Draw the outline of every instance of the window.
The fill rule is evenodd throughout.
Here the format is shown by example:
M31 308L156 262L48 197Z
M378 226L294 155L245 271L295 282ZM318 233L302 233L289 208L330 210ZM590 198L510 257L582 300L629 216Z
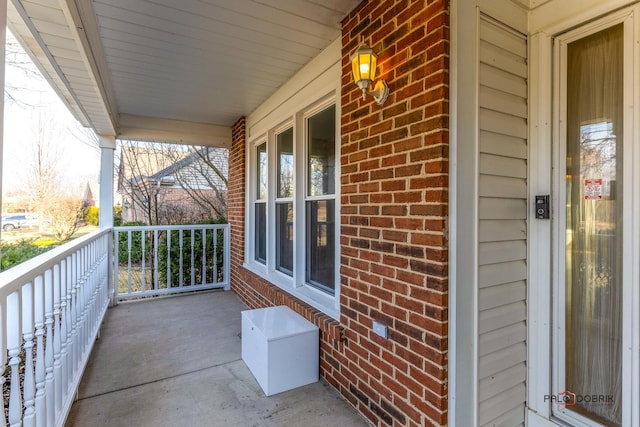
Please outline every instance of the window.
M246 266L275 284L317 307L335 316L339 307L336 288L338 231L336 221L338 206L336 199L336 179L337 169L336 105L325 103L310 110L298 112L290 118L289 124L268 131L266 141L264 137L251 145L249 165L253 165L248 172L249 192L253 193L253 209L248 209L249 215L247 219L249 234L247 238L249 261Z
M255 220L255 260L263 264L266 264L266 205L267 183L267 154L266 143L263 142L257 146L256 151L257 153L255 157L256 161L256 192L254 204Z
M626 149L623 129L623 76L624 68L623 43L624 31L623 24L618 24L566 44L566 98L562 102L566 107L566 135L563 147L565 151L566 203L560 209L565 219L564 244L559 261L564 264L564 280L560 279L558 288L564 303L559 310L563 321L556 318L558 334L563 342L557 342L558 362L555 368L557 386L577 396L606 395L606 402L582 399L561 408L554 408L558 416L572 422L579 421L581 425L594 425L598 423L614 426L622 426L623 352L623 324L622 310L624 257L623 252L624 229L627 225L624 213L623 180L623 154ZM617 195L611 193L611 189L618 190Z
M294 236L293 227L294 166L293 137L293 128L289 128L276 136L277 146L277 169L278 173L277 180L276 219L276 268L280 271L290 276L293 276L293 240Z
M335 105L307 118L307 195L305 203L306 227L306 279L307 283L329 292L333 292L335 280L335 226L334 219L335 203L334 199L335 189Z

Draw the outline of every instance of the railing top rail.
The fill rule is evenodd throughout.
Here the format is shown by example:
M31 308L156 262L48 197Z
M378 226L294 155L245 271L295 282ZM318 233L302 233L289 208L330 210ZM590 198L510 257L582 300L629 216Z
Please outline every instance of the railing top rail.
M93 232L46 252L0 273L0 293L6 295L18 290L20 286L32 280L46 271L82 247L98 239L104 235L112 232L111 228L99 230Z
M223 224L196 224L174 225L162 225L140 226L119 226L113 228L118 232L127 231L155 230L159 229L162 230L186 230L193 229L197 230L204 229L221 229L228 228L230 224L227 223Z

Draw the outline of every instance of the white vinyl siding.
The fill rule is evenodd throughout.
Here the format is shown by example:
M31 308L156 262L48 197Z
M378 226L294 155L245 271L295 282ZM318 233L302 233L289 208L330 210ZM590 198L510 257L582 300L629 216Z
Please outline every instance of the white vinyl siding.
M479 89L478 229L478 424L482 426L496 425L513 426L524 425L526 396L526 345L527 209L527 82L528 74L526 37L484 16L480 21L479 70Z

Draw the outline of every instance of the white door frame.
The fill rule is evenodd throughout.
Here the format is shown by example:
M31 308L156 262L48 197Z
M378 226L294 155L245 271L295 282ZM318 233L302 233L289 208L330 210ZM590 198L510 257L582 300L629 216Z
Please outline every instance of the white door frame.
M559 263L554 260L558 242L551 236L560 236L561 224L553 207L563 202L557 191L553 191L552 176L560 174L557 164L553 165L550 159L558 159L557 145L551 141L559 141L560 131L552 114L559 111L558 97L553 95L554 77L553 36L594 18L629 2L616 1L596 2L589 8L591 1L565 2L551 2L531 15L532 33L530 40L530 89L530 181L529 192L530 200L541 194L551 194L552 220L536 220L530 202L529 243L529 255L530 263L528 295L528 403L527 418L529 426L558 425L552 421L551 403L544 397L560 390L553 390L552 371L553 350L552 341L552 304L554 291L551 285L559 275ZM623 418L623 425L640 425L639 348L639 305L638 286L633 287L632 283L640 284L640 267L637 261L640 256L640 224L625 224L625 234L629 233L633 236L623 248L631 267L624 272L625 281L633 282L626 285L623 313L632 313L633 328L626 328L623 338L627 344L623 352L623 364L631 371L625 374L629 379L623 387L623 408L632 408ZM640 163L640 146L630 152L626 151L623 168L625 182L632 182L636 189L640 188L640 171L632 166ZM633 120L625 120L625 135L633 135L633 141L640 141L640 102L625 117L633 115ZM636 45L625 44L625 58L633 57L632 72L634 76L640 76L640 48ZM640 41L640 5L619 13L628 15L633 12L635 25L630 26L632 34L624 34ZM629 99L640 100L640 86L637 77L632 85L633 91L625 90L625 106L630 108ZM624 207L629 215L640 212L640 197L634 197L630 193L625 195L631 202ZM542 28L544 14L548 15L546 20L555 24Z

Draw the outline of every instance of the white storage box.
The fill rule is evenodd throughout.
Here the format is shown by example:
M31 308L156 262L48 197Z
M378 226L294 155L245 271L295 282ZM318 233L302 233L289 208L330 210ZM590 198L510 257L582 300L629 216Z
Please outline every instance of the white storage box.
M319 381L319 331L316 326L286 306L279 306L259 309L242 311L242 333L241 337L242 351L242 358L267 396Z

